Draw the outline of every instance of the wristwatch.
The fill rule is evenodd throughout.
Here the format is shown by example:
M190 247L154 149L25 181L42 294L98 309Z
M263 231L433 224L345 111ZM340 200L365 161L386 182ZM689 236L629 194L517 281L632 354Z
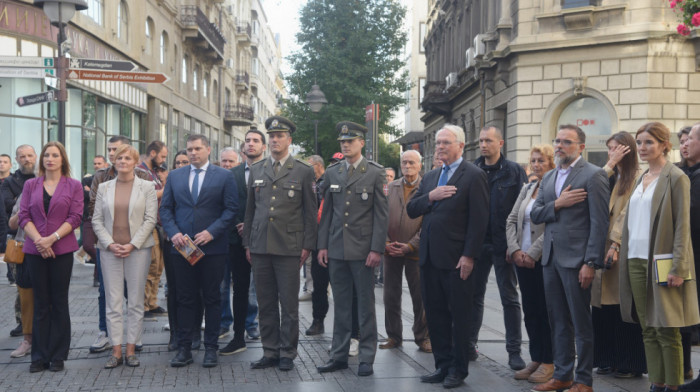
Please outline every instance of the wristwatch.
M590 268L592 268L596 270L600 269L600 267L592 261L589 261L585 264Z

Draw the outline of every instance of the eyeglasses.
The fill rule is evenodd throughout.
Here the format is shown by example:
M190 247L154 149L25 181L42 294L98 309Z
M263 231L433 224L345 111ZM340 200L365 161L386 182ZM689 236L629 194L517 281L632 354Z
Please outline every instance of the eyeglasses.
M566 147L569 147L574 144L580 144L580 142L576 141L569 140L565 139L555 139L551 141L553 145L562 145Z

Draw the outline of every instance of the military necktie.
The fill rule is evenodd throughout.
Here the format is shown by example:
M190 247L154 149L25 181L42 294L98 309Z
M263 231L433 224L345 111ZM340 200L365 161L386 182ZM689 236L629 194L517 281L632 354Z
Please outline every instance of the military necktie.
M348 169L348 179L351 178L354 173L355 169L354 165L350 165Z
M280 167L280 163L281 162L277 161L273 164L273 171L275 174L276 175L278 174Z

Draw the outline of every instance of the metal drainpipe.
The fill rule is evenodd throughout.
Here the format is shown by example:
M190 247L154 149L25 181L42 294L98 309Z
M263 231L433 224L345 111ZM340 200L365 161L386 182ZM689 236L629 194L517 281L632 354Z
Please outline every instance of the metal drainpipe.
M481 104L480 129L484 128L485 126L485 116L486 110L485 106L486 102L485 85L485 74L484 70L479 72L480 86Z

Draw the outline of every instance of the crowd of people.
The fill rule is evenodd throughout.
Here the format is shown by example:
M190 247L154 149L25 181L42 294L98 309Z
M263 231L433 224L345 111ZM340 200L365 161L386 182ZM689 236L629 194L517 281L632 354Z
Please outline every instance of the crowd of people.
M218 366L218 355L232 355L246 350L246 339L262 339L262 356L250 368L293 370L299 338L299 300L311 299L313 320L305 335L323 335L329 306L328 286L333 292L334 317L328 363L318 366L319 373L348 369L348 356L359 356L358 376L372 375L376 350L402 348L404 340L401 312L402 281L405 274L413 310L413 340L419 350L433 355L436 370L419 379L452 388L462 385L469 372L469 361L476 361L488 279L493 266L503 311L509 365L515 379L533 382L535 391L593 391L593 372L623 378L649 376L650 391L700 391L700 377L694 380L690 360L691 330L700 320L696 279L700 249L700 123L678 132L682 161L671 163L671 132L663 123L649 122L633 133L619 132L607 139L609 161L602 169L583 159L587 135L575 125L561 125L552 143L532 146L526 167L504 158L502 130L489 125L479 133L480 156L473 164L464 160L465 132L457 125L445 124L435 137L435 159L431 170L423 170L421 153L409 149L400 155L400 175L362 156L367 128L345 120L336 126L340 148L327 167L320 155L297 160L290 152L295 123L275 115L265 121L265 131L250 128L240 151L228 147L219 152L219 162L210 162L211 147L205 135L189 135L184 151L177 152L171 169L167 165L168 149L160 140L148 145L144 157L121 135L108 140L108 158L95 156L93 176L74 181L66 151L58 141L45 144L38 158L30 145L16 147L17 172L10 174L11 156L0 155L0 192L4 204L0 211L0 232L23 244L24 261L8 263L8 277L19 287L15 308L18 326L10 334L24 337L12 357L31 355L30 372L62 371L71 343L68 295L74 254L81 246L94 262L99 309L99 332L90 352L112 351L104 367L138 366L144 317L167 316L173 368L193 363L192 351L204 346L203 367ZM379 344L375 308L376 270L381 273L387 339ZM167 310L157 304L161 273L166 273ZM521 355L523 319L529 340L529 363ZM300 297L300 270L307 264L305 291ZM222 349L218 347L233 328L230 341Z

